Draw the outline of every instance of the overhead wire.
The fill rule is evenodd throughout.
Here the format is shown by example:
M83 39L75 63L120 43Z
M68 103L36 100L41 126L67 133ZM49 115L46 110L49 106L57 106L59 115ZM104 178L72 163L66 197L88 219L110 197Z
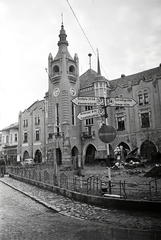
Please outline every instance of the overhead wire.
M92 45L85 32L78 19L71 5L68 0L66 0L68 4L68 5L70 8L73 14L81 29L84 35L92 50L95 56L97 57L97 55ZM108 77L103 67L102 66L101 64L101 66L107 78L108 78Z
M87 36L80 23L75 13L68 0L66 0L71 10L79 25L85 37L89 44L95 55L96 57L96 54L93 47L92 46L92 45L89 40Z

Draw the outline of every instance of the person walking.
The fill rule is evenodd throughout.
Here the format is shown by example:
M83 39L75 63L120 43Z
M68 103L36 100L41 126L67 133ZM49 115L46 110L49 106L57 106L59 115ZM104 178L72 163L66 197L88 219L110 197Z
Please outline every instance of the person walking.
M0 160L0 177L4 177L5 169L5 161L2 157Z

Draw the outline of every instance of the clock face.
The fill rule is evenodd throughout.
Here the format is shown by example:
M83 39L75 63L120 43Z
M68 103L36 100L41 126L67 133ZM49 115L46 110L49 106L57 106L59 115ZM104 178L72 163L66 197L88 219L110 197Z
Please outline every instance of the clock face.
M71 96L76 96L76 90L72 87L71 89L70 87L70 92Z
M60 89L59 88L55 88L53 91L53 94L56 98L60 93Z

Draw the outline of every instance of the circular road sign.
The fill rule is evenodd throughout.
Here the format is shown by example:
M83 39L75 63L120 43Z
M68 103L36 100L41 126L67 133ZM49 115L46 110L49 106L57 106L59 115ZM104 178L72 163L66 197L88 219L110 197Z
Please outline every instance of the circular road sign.
M113 142L116 137L116 129L114 127L109 125L103 124L100 129L99 128L98 135L100 140L105 143L109 143Z

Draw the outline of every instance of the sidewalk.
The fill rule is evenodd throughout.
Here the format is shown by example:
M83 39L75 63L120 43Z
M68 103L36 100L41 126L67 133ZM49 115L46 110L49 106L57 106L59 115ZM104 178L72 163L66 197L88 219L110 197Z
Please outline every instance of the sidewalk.
M59 213L69 217L72 217L83 220L89 220L102 222L110 225L110 227L117 228L133 229L137 230L156 231L161 233L161 213L157 213L149 212L150 213L130 211L111 209L105 209L89 205L84 203L76 202L72 200L56 194L47 190L42 189L32 185L22 182L16 180L11 178L6 174L5 177L0 179L0 181L19 191L35 200L49 208Z

